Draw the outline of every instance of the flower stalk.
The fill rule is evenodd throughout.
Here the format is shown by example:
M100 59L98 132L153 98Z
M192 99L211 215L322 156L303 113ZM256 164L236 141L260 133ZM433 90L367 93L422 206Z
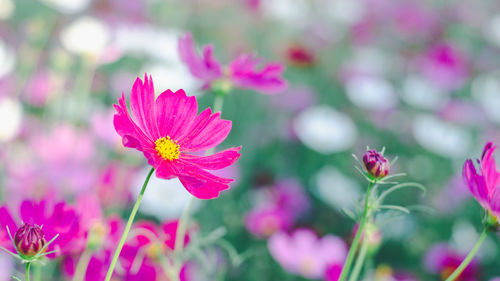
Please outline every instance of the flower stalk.
M26 265L26 281L30 281L30 272L31 262L27 262Z
M138 210L144 194L148 183L154 171L152 167L146 178L141 190L138 198L134 206L130 215L126 226L119 243L117 249L116 249L111 263L107 273L105 281L110 281L120 254L123 247L126 241L129 232Z
M487 235L487 231L485 228L481 234L478 240L473 248L459 266L445 281L451 281L456 280L469 264L472 260L482 244Z
M352 244L350 248L345 262L342 271L340 278L339 276L339 281L344 281L347 277L350 269L354 260L355 255L358 249L359 243L364 230L369 211L369 201L372 188L374 184L373 182L369 182L365 198L364 209L362 218L359 227Z

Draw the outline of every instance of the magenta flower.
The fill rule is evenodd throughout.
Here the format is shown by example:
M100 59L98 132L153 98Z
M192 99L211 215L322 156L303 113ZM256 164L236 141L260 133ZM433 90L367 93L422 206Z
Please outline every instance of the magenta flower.
M160 256L165 256L170 251L174 250L178 221L174 221L166 222L159 226L154 223L147 221L143 221L135 224L131 231L131 235L124 247L120 256L120 263L125 270L125 276L124 280L128 281L151 280L161 280L165 279L165 274L159 262ZM185 276L184 269L181 273L181 280L185 280ZM185 241L185 245L189 242L189 238L186 234Z
M440 275L443 281L450 276L461 263L465 256L463 256L454 251L447 246L446 243L440 243L433 246L427 253L424 258L424 263L426 270L431 273ZM475 281L479 280L479 272L477 260L473 260L465 269L457 280L464 281Z
M74 208L63 202L53 204L46 200L40 202L28 201L22 202L19 211L19 215L15 220L8 208L4 204L0 209L0 245L10 250L15 251L8 235L7 228L13 236L22 225L16 223L16 220L21 221L27 224L43 226L44 237L47 242L51 240L58 234L60 235L47 247L47 252L56 251L46 257L53 258L65 254L79 252L82 248L84 239L80 233L80 229L79 218Z
M283 66L278 63L269 63L262 66L262 60L254 57L256 56L249 54L241 54L228 65L228 71L224 72L219 61L213 55L213 45L207 45L202 48L202 55L200 56L196 51L193 39L191 34L187 33L179 41L178 47L180 56L189 69L193 76L201 80L204 84L204 89L211 88L213 83L217 81L222 81L230 85L245 89L251 89L266 94L274 94L282 91L288 86L282 77L284 70Z
M169 90L164 92L155 100L154 88L152 79L145 76L144 82L139 78L135 81L131 95L131 109L132 115L129 114L124 95L119 99L119 104L114 106L117 112L114 117L114 125L116 130L121 137L124 146L142 151L149 164L155 168L157 177L167 179L178 177L185 188L194 196L201 199L209 199L217 197L222 190L228 189L232 179L217 177L206 170L218 170L233 164L240 156L240 147L228 149L209 156L200 156L193 154L215 147L225 139L231 130L231 121L220 119L220 113L213 113L209 107L198 115L198 105L195 97L188 97L182 89L174 93Z
M476 160L479 164L479 171L477 171L472 160L468 159L464 164L463 171L463 177L473 195L483 208L496 218L497 222L500 218L500 174L496 167L495 161L493 157L493 154L496 148L490 141L485 146L482 155L481 160Z
M84 281L104 280L111 261L112 255L118 243L124 227L124 224L121 218L117 216L112 216L105 221L99 224L95 221L94 221L91 232L95 233L91 236L86 238L92 240L99 239L101 242L99 246L95 248L91 257L84 276ZM70 279L72 279L75 273L77 264L80 258L79 255L66 255L62 262L62 272ZM101 234L101 237L96 237L96 234ZM89 245L93 244L93 242L89 240Z
M270 237L268 244L269 251L275 260L287 271L310 279L318 279L334 273L335 267L342 266L347 254L347 247L343 240L335 236L329 235L319 238L313 231L306 229L300 229L289 235L283 232L277 233Z

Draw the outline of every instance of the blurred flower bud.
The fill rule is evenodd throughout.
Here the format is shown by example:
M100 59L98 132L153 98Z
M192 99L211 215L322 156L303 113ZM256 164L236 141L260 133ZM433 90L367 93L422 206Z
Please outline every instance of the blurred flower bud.
M20 255L24 258L31 258L37 255L42 250L46 243L43 230L37 225L26 223L19 228L16 233L14 239L15 244L16 248Z
M390 168L390 162L378 152L374 150L367 150L363 157L363 162L367 172L375 179L379 179L383 178L389 174Z

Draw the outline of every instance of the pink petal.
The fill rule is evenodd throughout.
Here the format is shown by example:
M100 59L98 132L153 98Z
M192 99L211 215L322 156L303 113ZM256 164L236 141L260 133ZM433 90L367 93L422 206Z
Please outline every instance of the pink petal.
M135 148L141 151L145 148L150 147L154 147L153 140L143 132L143 131L131 118L128 112L127 106L125 100L124 93L119 100L119 104L114 106L118 113L114 115L114 119L113 121L115 129L119 135L123 137L123 145L126 147Z
M234 163L240 156L239 149L240 151L241 147L231 148L209 156L201 156L185 154L181 154L181 159L188 161L204 169L211 170L218 170L226 167Z
M500 219L500 188L497 188L493 193L490 200L489 204L490 204L489 208L490 210L497 219Z
M488 190L486 186L486 183L483 177L477 173L472 160L468 159L464 164L463 171L463 177L471 192L481 205L486 208L488 203Z
M188 192L189 192L194 196L200 199L212 199L218 197L220 192L224 190L229 189L229 184L234 180L218 177L198 167L187 162L179 161L176 164L176 166L181 166L182 174L178 175L179 179Z
M188 97L183 90L180 90L175 93L169 90L164 92L157 98L155 107L156 113L156 119L158 123L158 128L160 133L159 137L164 137L169 136L176 141L180 136L184 135L191 126L195 119L198 112L197 102L195 97Z
M8 234L7 229L8 228L13 238L17 230L17 226L7 207L6 206L2 206L1 208L0 206L0 245L9 249L13 250L13 246L10 240L10 238Z
M188 67L192 75L202 80L208 84L222 76L221 64L217 61L213 55L213 46L209 45L203 48L203 57L201 57L197 54L192 36L190 33L186 33L184 37L180 38L178 45L179 54L182 60Z
M211 114L211 109L209 107L197 116L187 134L178 141L181 148L181 152L192 152L205 150L217 146L226 138L230 131L232 126L232 121L220 119L220 113Z
M496 148L491 142L486 144L484 149L481 161L481 173L485 180L488 191L488 194L492 194L499 185L500 183L500 174L497 170L495 161L493 157L493 154Z
M130 102L132 115L139 126L144 131L146 135L155 140L159 138L158 128L157 128L155 116L155 98L153 81L145 75L144 82L142 82L140 78L137 78L132 88L131 95L131 100Z

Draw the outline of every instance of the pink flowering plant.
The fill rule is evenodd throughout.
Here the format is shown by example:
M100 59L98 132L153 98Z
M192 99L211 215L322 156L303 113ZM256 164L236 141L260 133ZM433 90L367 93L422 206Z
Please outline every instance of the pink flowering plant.
M0 0L0 280L35 281L278 281L483 281L499 281L500 175L496 161L500 119L500 21L498 0L467 1L375 0L253 0L183 1L55 0L25 1Z

